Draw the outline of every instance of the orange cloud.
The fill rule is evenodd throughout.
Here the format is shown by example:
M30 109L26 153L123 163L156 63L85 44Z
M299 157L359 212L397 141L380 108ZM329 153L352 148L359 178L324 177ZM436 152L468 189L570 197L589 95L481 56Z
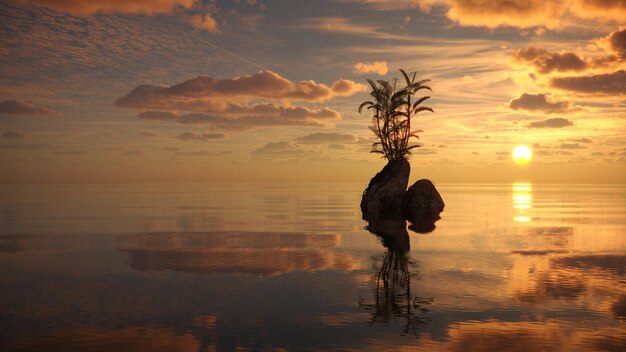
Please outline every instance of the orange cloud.
M384 75L388 73L388 69L386 61L373 61L375 62L368 63L360 62L354 65L353 72L360 75L364 74L373 73L379 75Z
M51 109L42 107L38 107L32 104L24 102L19 100L14 99L0 102L0 114L9 115L51 115L55 116L62 115L62 113Z
M293 82L271 71L261 71L253 75L224 79L217 79L207 76L200 76L169 87L149 85L140 85L124 96L117 100L116 105L120 107L137 108L154 108L154 104L162 104L166 101L206 101L211 99L236 98L246 97L298 101L324 101L336 96L348 96L364 90L364 85L348 80L336 80L331 87L311 80Z
M622 0L574 0L570 9L572 13L581 18L599 18L612 19L623 22L626 17L626 2Z
M622 0L509 0L505 1L497 0L401 0L397 1L391 0L343 0L344 2L361 3L378 10L385 11L418 8L425 12L429 12L433 7L438 6L447 8L447 17L453 21L463 26L472 26L492 28L503 26L509 26L523 28L539 26L551 28L565 27L566 22L562 20L567 15L573 15L580 18L601 18L606 20L621 21L626 17L626 3Z
M152 0L86 0L15 0L19 3L41 6L76 15L90 15L104 12L127 13L143 13L147 14L168 13L172 13L175 8L179 7L188 9L192 7L196 0L160 0L156 1Z
M191 17L190 22L193 26L199 29L203 29L212 32L219 32L216 20L209 14L205 14L203 15L195 15Z

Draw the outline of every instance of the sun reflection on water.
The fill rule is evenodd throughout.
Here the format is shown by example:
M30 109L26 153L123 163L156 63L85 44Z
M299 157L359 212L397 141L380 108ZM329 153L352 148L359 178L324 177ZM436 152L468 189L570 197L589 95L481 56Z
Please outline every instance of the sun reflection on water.
M514 183L512 187L512 193L513 207L515 210L515 216L513 217L513 221L526 223L532 221L529 212L532 207L532 184L528 183Z

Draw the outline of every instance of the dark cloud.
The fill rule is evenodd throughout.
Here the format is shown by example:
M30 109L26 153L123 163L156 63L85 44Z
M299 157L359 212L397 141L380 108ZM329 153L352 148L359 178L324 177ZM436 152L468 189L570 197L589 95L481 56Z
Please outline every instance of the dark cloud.
M515 63L531 66L539 73L545 74L553 72L579 72L588 68L588 64L580 57L576 54L571 52L556 53L552 53L542 48L529 46L527 48L515 50L512 54L512 58Z
M32 104L24 102L19 100L14 99L0 102L0 114L11 115L45 115L58 116L63 114L59 112L48 108L38 107Z
M585 270L594 269L599 269L609 271L621 276L626 275L626 255L603 255L599 254L597 255L584 255L559 258L553 259L553 262L558 265L568 267Z
M213 139L219 139L224 138L227 136L225 134L221 133L199 133L189 132L185 132L176 135L175 138L180 139L178 140L189 141L194 140L205 141Z
M555 77L551 79L550 83L552 87L573 92L594 95L626 95L626 71L620 70L613 73L571 77Z
M522 110L530 112L540 112L548 114L555 113L570 113L582 110L581 108L572 106L574 105L570 102L565 100L558 100L552 97L542 94L523 93L520 97L512 99L509 103L509 108L516 110Z
M165 145L162 149L166 151L171 151L173 152L180 151L180 148L176 147L166 146Z
M88 154L88 151L84 150L65 150L67 151L62 151L54 152L54 154L59 155L64 155L68 156L73 155L83 155Z
M293 82L271 71L261 71L251 76L246 76L227 79L217 79L207 76L200 76L169 87L149 85L140 85L124 96L118 99L116 103L117 107L145 109L175 109L182 104L188 109L190 101L199 106L210 104L215 105L224 104L224 97L231 100L242 98L260 98L280 100L324 101L336 96L348 96L364 90L365 86L349 80L336 80L331 87L311 80Z
M215 154L208 150L200 150L198 151L184 151L186 152L180 151L173 153L178 156L208 156L213 155Z
M139 156L143 155L143 152L136 150L135 150L124 151L123 155L128 156Z
M19 150L34 150L49 149L53 148L53 147L47 144L38 143L36 144L0 144L0 148L4 149Z
M572 126L573 122L567 119L563 118L551 118L545 120L535 121L528 124L529 129L530 128L558 128Z
M41 6L76 15L90 15L98 13L143 13L148 14L167 13L171 13L177 8L190 8L194 4L196 0L160 0L156 1L152 0L89 0L85 1L81 0L14 0L20 3Z
M349 133L335 132L318 132L296 138L295 141L299 143L312 144L342 143L353 143L359 140L357 136Z
M28 138L27 134L20 131L16 131L8 130L2 134L2 139L13 140L20 140Z
M626 27L616 31L612 32L605 37L598 40L598 44L604 47L609 52L623 60L626 60Z
M143 137L156 137L160 135L156 132L152 131L142 131L137 134L137 135Z

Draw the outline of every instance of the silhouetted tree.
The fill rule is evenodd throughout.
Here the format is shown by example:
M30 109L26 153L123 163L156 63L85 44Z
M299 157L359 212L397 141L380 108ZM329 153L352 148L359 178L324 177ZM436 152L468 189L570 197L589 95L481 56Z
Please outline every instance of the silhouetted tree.
M404 70L400 69L406 84L403 88L397 88L397 82L395 78L392 85L389 81L382 80L374 81L367 79L372 89L370 95L375 99L363 102L358 108L360 114L364 108L374 111L371 129L376 136L377 140L372 146L372 152L381 154L390 161L406 157L415 148L420 147L420 144L408 145L411 138L419 139L418 133L422 130L412 130L411 121L414 116L423 111L435 111L427 106L420 105L431 96L423 96L413 101L413 96L419 91L424 89L432 91L430 87L425 85L430 79L416 80L417 72L412 73L411 78Z

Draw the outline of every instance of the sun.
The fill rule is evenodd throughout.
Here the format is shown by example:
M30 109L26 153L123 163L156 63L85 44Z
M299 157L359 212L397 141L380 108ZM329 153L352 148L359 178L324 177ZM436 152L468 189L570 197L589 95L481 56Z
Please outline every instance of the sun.
M516 147L515 147L512 153L512 157L514 162L519 165L524 165L528 163L529 163L532 158L532 152L529 147L528 147L524 145L520 145Z

